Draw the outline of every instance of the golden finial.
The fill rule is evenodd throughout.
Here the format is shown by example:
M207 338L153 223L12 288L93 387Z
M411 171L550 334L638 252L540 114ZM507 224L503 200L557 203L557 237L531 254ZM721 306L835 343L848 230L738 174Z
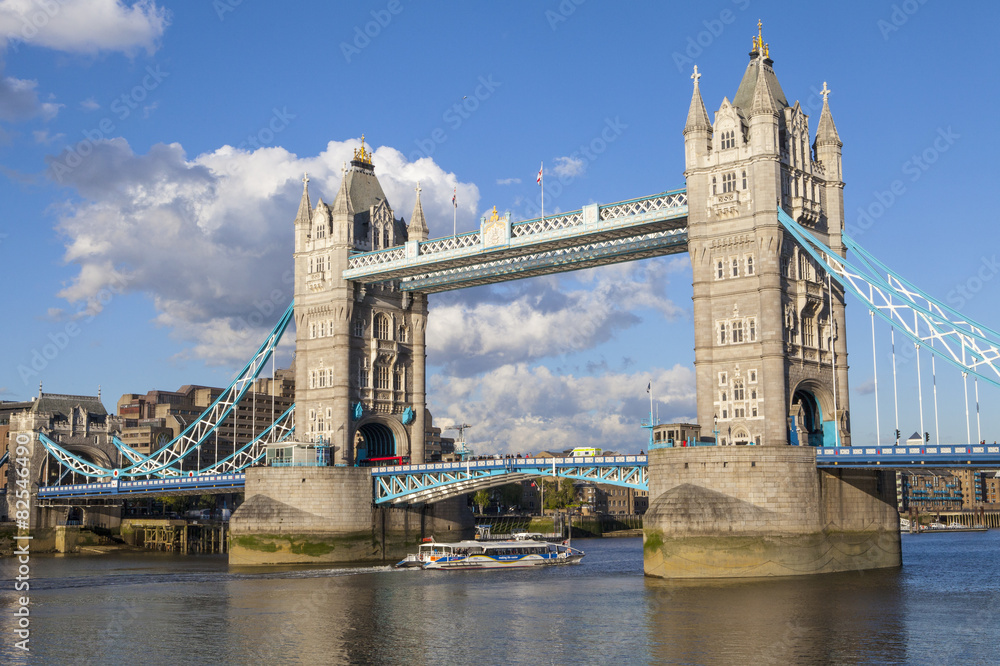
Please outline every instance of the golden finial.
M769 58L769 45L764 43L763 52L765 58Z
M365 142L364 134L362 134L361 141L361 145L360 149L354 149L354 159L363 163L371 165L372 164L370 152L366 151L364 140Z
M499 220L499 217L496 206L494 206L492 211L492 215L490 219L491 223Z

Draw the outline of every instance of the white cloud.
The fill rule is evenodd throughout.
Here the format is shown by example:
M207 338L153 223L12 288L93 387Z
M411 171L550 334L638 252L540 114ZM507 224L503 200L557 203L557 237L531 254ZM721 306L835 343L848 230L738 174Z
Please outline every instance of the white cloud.
M11 121L19 121L41 116L46 121L56 116L61 105L48 102L40 102L37 91L37 81L7 77L0 77L0 120Z
M340 184L341 168L360 141L331 142L318 156L299 157L281 148L263 148L250 152L227 146L189 160L180 144L154 145L146 155L136 155L123 138L94 142L92 150L79 166L62 172L60 183L75 188L83 200L63 203L58 226L66 241L65 261L78 267L77 276L58 294L89 313L100 311L107 290L145 293L152 298L158 314L155 322L169 329L175 337L193 343L186 355L221 363L243 364L292 297L292 286L286 278L292 267L292 225L302 193L301 173L309 172L311 201L332 201ZM427 157L411 163L396 149L381 147L373 153L376 172L397 217L409 219L415 199L414 184L421 181L423 207L432 235L450 234L452 222L451 192L459 188L459 217L472 218L480 197L476 185L459 182ZM66 153L51 160L50 164L65 164Z
M641 262L626 263L573 273L572 280L580 284L575 288L559 277L553 276L514 283L487 291L479 290L437 296L430 302L431 314L428 323L428 363L445 367L447 373L467 376L515 362L525 362L587 350L611 339L616 332L640 324L639 310L653 310L669 320L685 316L685 311L666 296L669 274L687 263L681 259L660 258Z
M36 130L32 132L33 137L36 143L45 145L49 145L55 141L65 137L64 133L58 133L54 135L49 135L49 130L45 129L46 130Z
M503 185L518 184L522 183L520 178L506 178L504 179L499 179L496 181L498 185Z
M517 363L497 368L479 377L469 378L435 376L430 379L430 405L436 425L463 421L474 425L466 437L477 453L536 453L542 450L562 450L576 446L591 445L622 452L636 452L647 447L648 435L638 427L642 418L648 418L649 402L645 388L650 379L657 388L655 406L662 422L691 419L695 411L695 375L691 368L678 365L668 369L656 368L635 373L607 372L598 376L557 375L547 368Z
M88 111L92 111L101 108L100 104L92 97L87 99L80 102L80 108Z
M554 171L557 176L564 177L575 177L582 174L586 168L586 161L581 158L569 156L557 157Z
M170 20L169 13L152 0L140 0L131 4L118 0L51 0L47 2L36 2L32 0L0 0L0 49L6 48L11 42L21 42L71 53L94 54L104 51L118 51L131 54L141 49L153 53Z

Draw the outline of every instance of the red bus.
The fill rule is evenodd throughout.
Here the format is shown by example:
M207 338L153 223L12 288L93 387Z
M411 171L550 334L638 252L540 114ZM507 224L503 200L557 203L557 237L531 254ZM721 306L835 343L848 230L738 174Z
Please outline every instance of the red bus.
M375 467L392 466L409 464L409 456L394 456L390 457L382 457L365 459L359 462L358 465L364 467Z

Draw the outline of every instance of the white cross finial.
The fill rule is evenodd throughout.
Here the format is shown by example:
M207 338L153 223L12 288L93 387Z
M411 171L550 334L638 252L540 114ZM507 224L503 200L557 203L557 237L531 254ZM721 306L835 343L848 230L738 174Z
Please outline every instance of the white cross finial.
M695 85L697 85L699 80L702 75L698 72L698 68L695 64L693 73L691 76L695 83Z
M346 174L347 169L346 168L346 162L343 162L342 167L342 176L343 178Z
M304 175L302 181L305 185L306 184L310 181L309 180L307 172L304 172Z
M423 190L420 188L420 184L418 180L415 188L415 192L416 192L418 197L419 197L419 193Z
M824 104L828 102L828 96L832 91L828 89L826 80L824 81L823 88L821 91L824 100Z

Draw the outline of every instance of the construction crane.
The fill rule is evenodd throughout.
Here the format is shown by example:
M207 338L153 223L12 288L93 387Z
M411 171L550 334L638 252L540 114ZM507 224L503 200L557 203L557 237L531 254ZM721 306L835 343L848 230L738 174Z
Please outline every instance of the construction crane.
M443 430L458 430L458 436L454 445L454 453L459 455L461 461L465 461L468 456L471 456L472 450L467 447L465 439L465 430L474 426L465 423L458 425L454 425L443 428Z

